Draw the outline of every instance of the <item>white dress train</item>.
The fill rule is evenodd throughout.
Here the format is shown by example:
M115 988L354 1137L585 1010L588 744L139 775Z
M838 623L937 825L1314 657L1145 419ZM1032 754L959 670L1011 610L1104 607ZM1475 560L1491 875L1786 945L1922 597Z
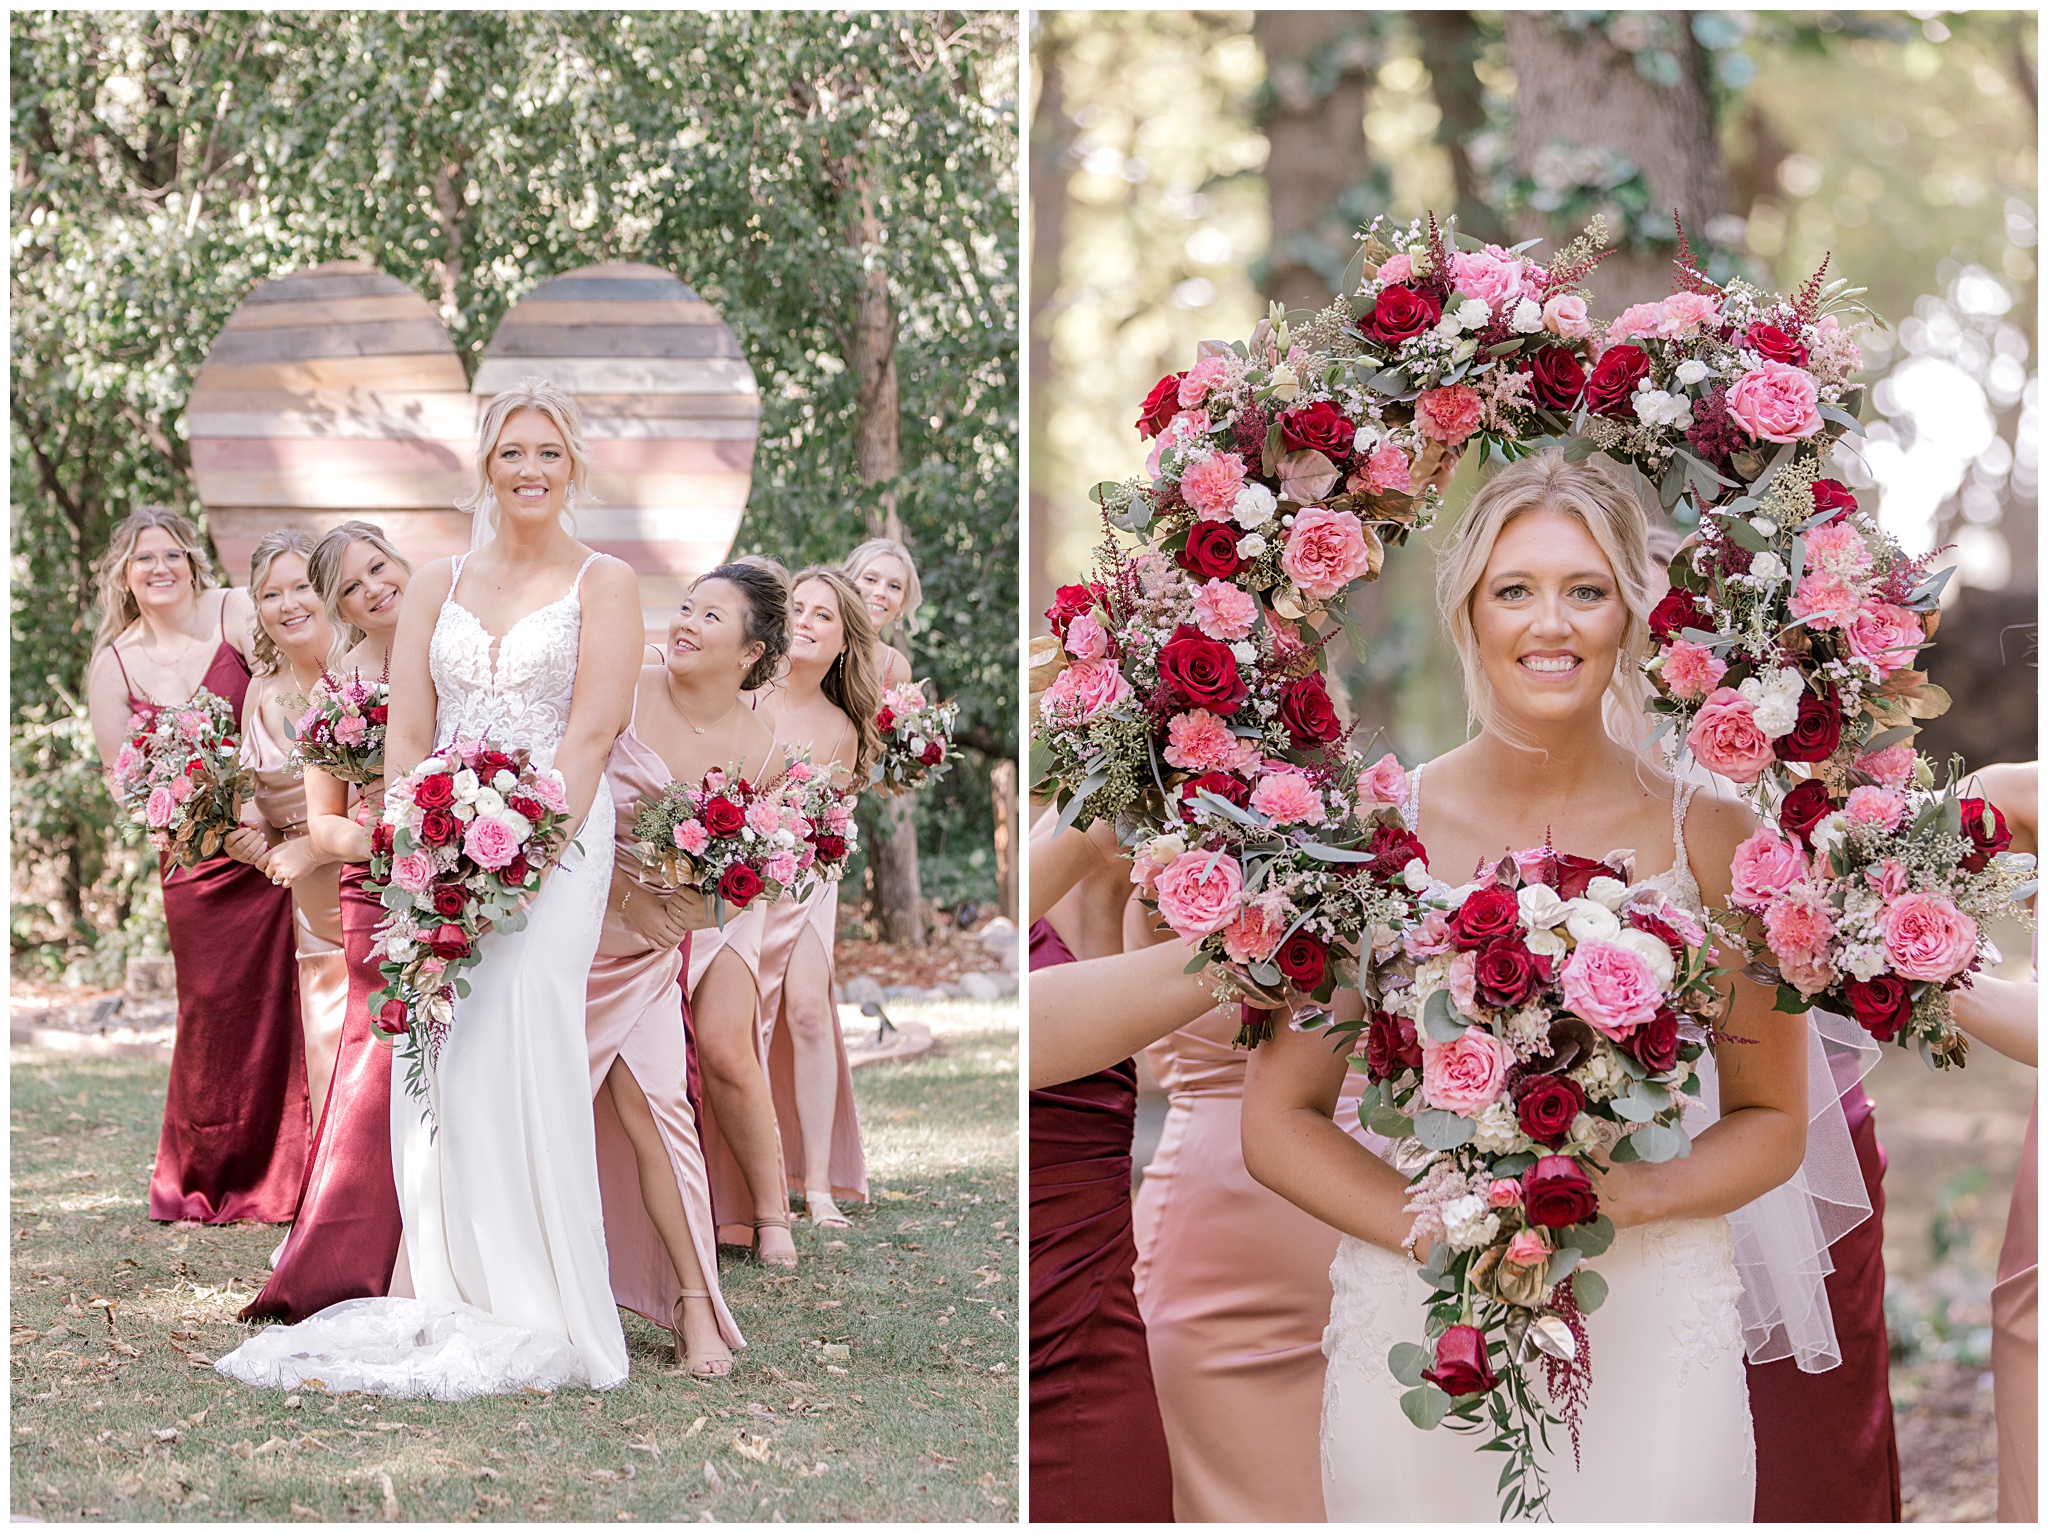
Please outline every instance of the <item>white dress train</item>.
M486 936L433 1073L434 1133L419 1105L397 1081L392 1092L393 1151L412 1296L340 1302L294 1326L271 1326L216 1363L219 1371L249 1384L289 1389L318 1380L329 1390L451 1399L570 1385L610 1389L628 1375L626 1344L610 1287L598 1179L585 1031L585 993L610 879L615 807L604 781L562 864L548 877L521 931ZM430 664L438 695L437 749L460 738L528 748L537 764L550 765L567 725L580 635L580 581L561 599L529 614L497 642L456 598L460 560L430 643Z

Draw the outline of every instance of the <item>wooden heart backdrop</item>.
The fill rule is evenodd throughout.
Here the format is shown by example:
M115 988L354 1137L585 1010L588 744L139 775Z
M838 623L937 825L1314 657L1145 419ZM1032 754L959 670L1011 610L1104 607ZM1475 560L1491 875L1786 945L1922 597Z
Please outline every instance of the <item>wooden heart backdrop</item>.
M257 284L229 318L195 378L186 415L196 487L228 576L243 576L256 541L279 525L318 533L355 516L379 522L414 563L463 551L470 543L469 517L453 504L472 482L477 416L494 395L525 375L546 377L575 395L583 408L593 466L591 499L575 507L578 536L637 570L648 632L660 633L688 581L725 558L745 509L758 430L759 398L753 373L720 315L678 278L652 265L612 264L575 269L542 283L506 312L470 383L438 315L419 293L369 264L340 261Z

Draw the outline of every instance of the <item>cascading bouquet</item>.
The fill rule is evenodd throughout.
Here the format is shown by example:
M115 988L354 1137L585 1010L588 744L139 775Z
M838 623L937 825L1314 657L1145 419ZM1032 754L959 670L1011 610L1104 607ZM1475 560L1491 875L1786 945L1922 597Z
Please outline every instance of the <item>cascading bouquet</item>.
M1995 805L1959 792L1960 757L1951 762L1948 784L1936 791L1925 761L1907 746L1893 746L1858 760L1844 806L1832 807L1825 782L1811 778L1792 789L1780 803L1777 828L1762 826L1738 848L1733 868L1733 906L1754 916L1763 930L1751 950L1753 978L1779 986L1779 1010L1798 1013L1816 1005L1853 1018L1878 1041L1915 1045L1931 1066L1964 1064L1969 1044L1953 1020L1948 993L1967 976L1998 959L1981 925L1995 915L2020 913L2035 888L2034 858L2010 852L2011 834Z
M909 792L943 777L959 753L952 740L958 713L957 702L927 703L919 683L886 690L876 720L883 742L883 754L873 769L872 783L891 792Z
M1493 1429L1487 1448L1508 1456L1501 1480L1504 1517L1540 1514L1547 1496L1536 1447L1560 1421L1574 1441L1592 1379L1583 1316L1605 1301L1606 1283L1585 1264L1605 1251L1616 1233L1600 1209L1592 1175L1597 1158L1662 1162L1690 1152L1682 1114L1720 1007L1710 934L1651 885L1633 885L1627 861L1596 862L1540 848L1508 857L1459 890L1430 879L1414 918L1373 948L1366 1019L1338 1030L1361 1032L1367 1084L1358 1109L1367 1127L1398 1142L1396 1164L1411 1174L1412 1241L1428 1240L1426 1344L1399 1343L1388 1356L1408 1417L1422 1428ZM1538 1395L1523 1365L1542 1358L1547 1398Z
M388 683L363 681L359 673L344 682L323 671L309 694L307 710L288 727L294 743L293 756L297 764L314 766L338 781L359 785L369 784L382 776L385 734L388 722Z
M503 751L485 742L458 742L428 757L386 792L382 819L373 832L370 884L386 910L373 950L385 983L368 1000L375 1031L408 1058L407 1092L431 1107L429 1078L453 1018L454 1002L470 993L462 972L479 962L481 942L492 931L516 932L526 924L524 909L570 843L566 787L559 771L533 766L525 749Z
M128 736L110 771L116 792L135 823L145 828L151 846L181 865L192 866L221 852L228 833L238 825L244 800L253 792L253 779L241 760L237 720L227 702L202 688L183 704L167 705L131 717Z
M760 897L771 903L794 891L810 851L802 832L807 824L802 796L809 767L803 763L806 775L792 783L787 773L776 785L762 787L749 782L738 767L709 770L696 785L671 780L660 794L642 798L633 823L636 853L649 880L670 889L692 888L708 898L716 924L722 929L730 911L744 910Z
M1406 781L1391 754L1363 774L1346 754L1310 766L1261 757L1235 769L1191 779L1177 807L1178 822L1156 834L1139 833L1132 876L1142 897L1197 954L1190 971L1205 967L1225 980L1217 999L1236 993L1282 1001L1302 1026L1328 1020L1327 1006L1336 987L1357 985L1354 966L1362 934L1406 926L1416 913L1416 889L1427 882L1419 843L1401 824L1395 809ZM1238 1046L1255 1047L1270 1034L1271 1009L1249 999L1242 1008Z

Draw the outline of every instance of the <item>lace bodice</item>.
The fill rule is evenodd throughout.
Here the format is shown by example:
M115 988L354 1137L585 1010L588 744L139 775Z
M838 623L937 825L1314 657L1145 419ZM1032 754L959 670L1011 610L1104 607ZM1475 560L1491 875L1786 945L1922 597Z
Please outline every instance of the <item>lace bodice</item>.
M558 599L523 616L500 638L494 638L475 615L455 598L466 556L456 560L448 596L443 602L430 643L429 662L438 700L435 740L437 750L459 739L490 739L502 748L527 748L536 764L549 767L566 731L576 682L581 622L580 587L583 575L599 555L593 554L580 566L571 589Z

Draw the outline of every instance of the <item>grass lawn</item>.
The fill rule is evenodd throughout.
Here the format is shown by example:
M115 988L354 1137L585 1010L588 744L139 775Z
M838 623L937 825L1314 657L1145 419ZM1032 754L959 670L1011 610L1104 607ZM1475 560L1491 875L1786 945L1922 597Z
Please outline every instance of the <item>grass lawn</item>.
M707 1386L673 1370L666 1332L624 1314L633 1373L617 1390L487 1398L461 1404L254 1391L207 1366L250 1332L232 1317L261 1285L276 1228L163 1226L146 1219L146 1189L166 1084L161 1064L12 1051L12 1510L46 1519L173 1520L1015 1520L1017 1505L1017 1002L905 1005L902 1013L933 1028L938 1047L912 1064L862 1069L854 1078L875 1201L834 1239L799 1223L800 1268L779 1276L727 1252L720 1274L749 1343L730 1380Z

